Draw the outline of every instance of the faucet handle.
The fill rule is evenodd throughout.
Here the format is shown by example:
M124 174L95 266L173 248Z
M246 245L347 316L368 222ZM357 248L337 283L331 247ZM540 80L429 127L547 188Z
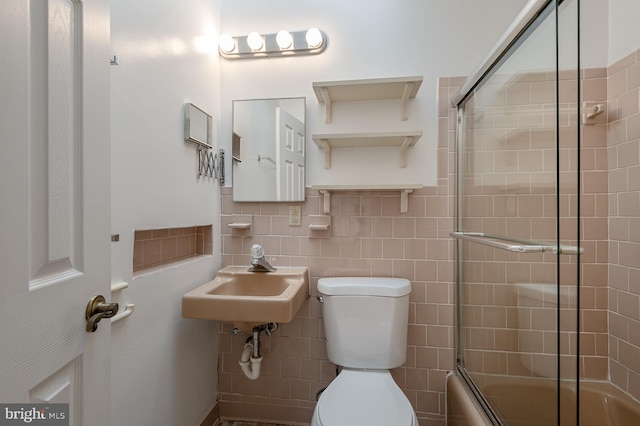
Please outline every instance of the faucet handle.
M253 244L251 248L251 255L253 259L259 259L264 257L264 248L259 244Z

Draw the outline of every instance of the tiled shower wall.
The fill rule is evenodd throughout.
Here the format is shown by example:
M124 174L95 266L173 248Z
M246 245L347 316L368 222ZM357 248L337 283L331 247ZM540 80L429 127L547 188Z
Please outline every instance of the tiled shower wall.
M640 51L637 51L609 67L607 88L608 100L608 146L607 153L609 177L608 185L609 199L609 330L610 374L612 382L640 401L640 110L639 106L640 86Z
M581 316L580 331L581 377L598 380L607 380L609 375L608 342L608 282L607 278L608 264L608 226L607 209L608 199L607 186L608 176L606 162L606 116L603 114L590 119L583 118L583 123L589 123L581 125L581 203L580 208L581 222L580 227L582 234L580 244L584 251L580 258L581 265L580 300ZM582 98L588 106L606 103L606 68L582 70Z

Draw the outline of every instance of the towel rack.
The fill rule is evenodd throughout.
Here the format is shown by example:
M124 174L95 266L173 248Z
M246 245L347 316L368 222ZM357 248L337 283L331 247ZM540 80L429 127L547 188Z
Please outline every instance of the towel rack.
M112 294L114 292L120 291L124 289L128 288L128 282L119 282L111 285L111 290Z
M257 158L258 162L262 161L260 160L265 160L270 162L275 165L277 165L275 160L274 160L268 155L261 155L259 154Z
M555 254L563 254L574 255L583 253L585 249L572 246L556 245L533 241L519 239L486 233L476 232L451 232L450 236L457 239L476 243L512 252L521 253L536 253L551 252Z
M135 306L134 304L127 304L124 311L121 312L111 318L111 323L114 323L123 319L129 316L133 313Z

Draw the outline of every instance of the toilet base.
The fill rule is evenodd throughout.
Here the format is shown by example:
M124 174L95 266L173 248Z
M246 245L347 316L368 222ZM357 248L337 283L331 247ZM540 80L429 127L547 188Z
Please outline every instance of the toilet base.
M418 426L418 421L415 412L406 396L395 382L388 370L355 370L344 368L338 376L322 393L314 410L311 426L352 426L360 424L370 426Z

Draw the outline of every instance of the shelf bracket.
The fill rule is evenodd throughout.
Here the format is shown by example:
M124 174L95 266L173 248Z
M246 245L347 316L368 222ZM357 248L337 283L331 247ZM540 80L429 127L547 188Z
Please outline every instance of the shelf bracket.
M408 194L412 193L414 189L402 189L400 192L401 201L400 210L401 213L407 213L408 211Z
M323 86L320 90L321 95L325 106L325 122L326 124L330 124L332 120L332 105L331 98L329 94L328 88L324 87Z
M414 87L415 83L411 82L405 84L403 92L401 99L401 121L406 121L408 118L408 103L409 99Z
M323 211L325 214L329 214L331 209L331 192L328 190L322 190L318 191L323 195Z
M406 168L407 166L407 151L409 147L410 147L412 143L414 138L411 136L407 136L404 140L400 146L400 163L399 167L402 168Z
M331 167L331 147L327 139L324 139L320 140L321 145L324 152L325 161L325 165L324 168L326 169L330 169Z

